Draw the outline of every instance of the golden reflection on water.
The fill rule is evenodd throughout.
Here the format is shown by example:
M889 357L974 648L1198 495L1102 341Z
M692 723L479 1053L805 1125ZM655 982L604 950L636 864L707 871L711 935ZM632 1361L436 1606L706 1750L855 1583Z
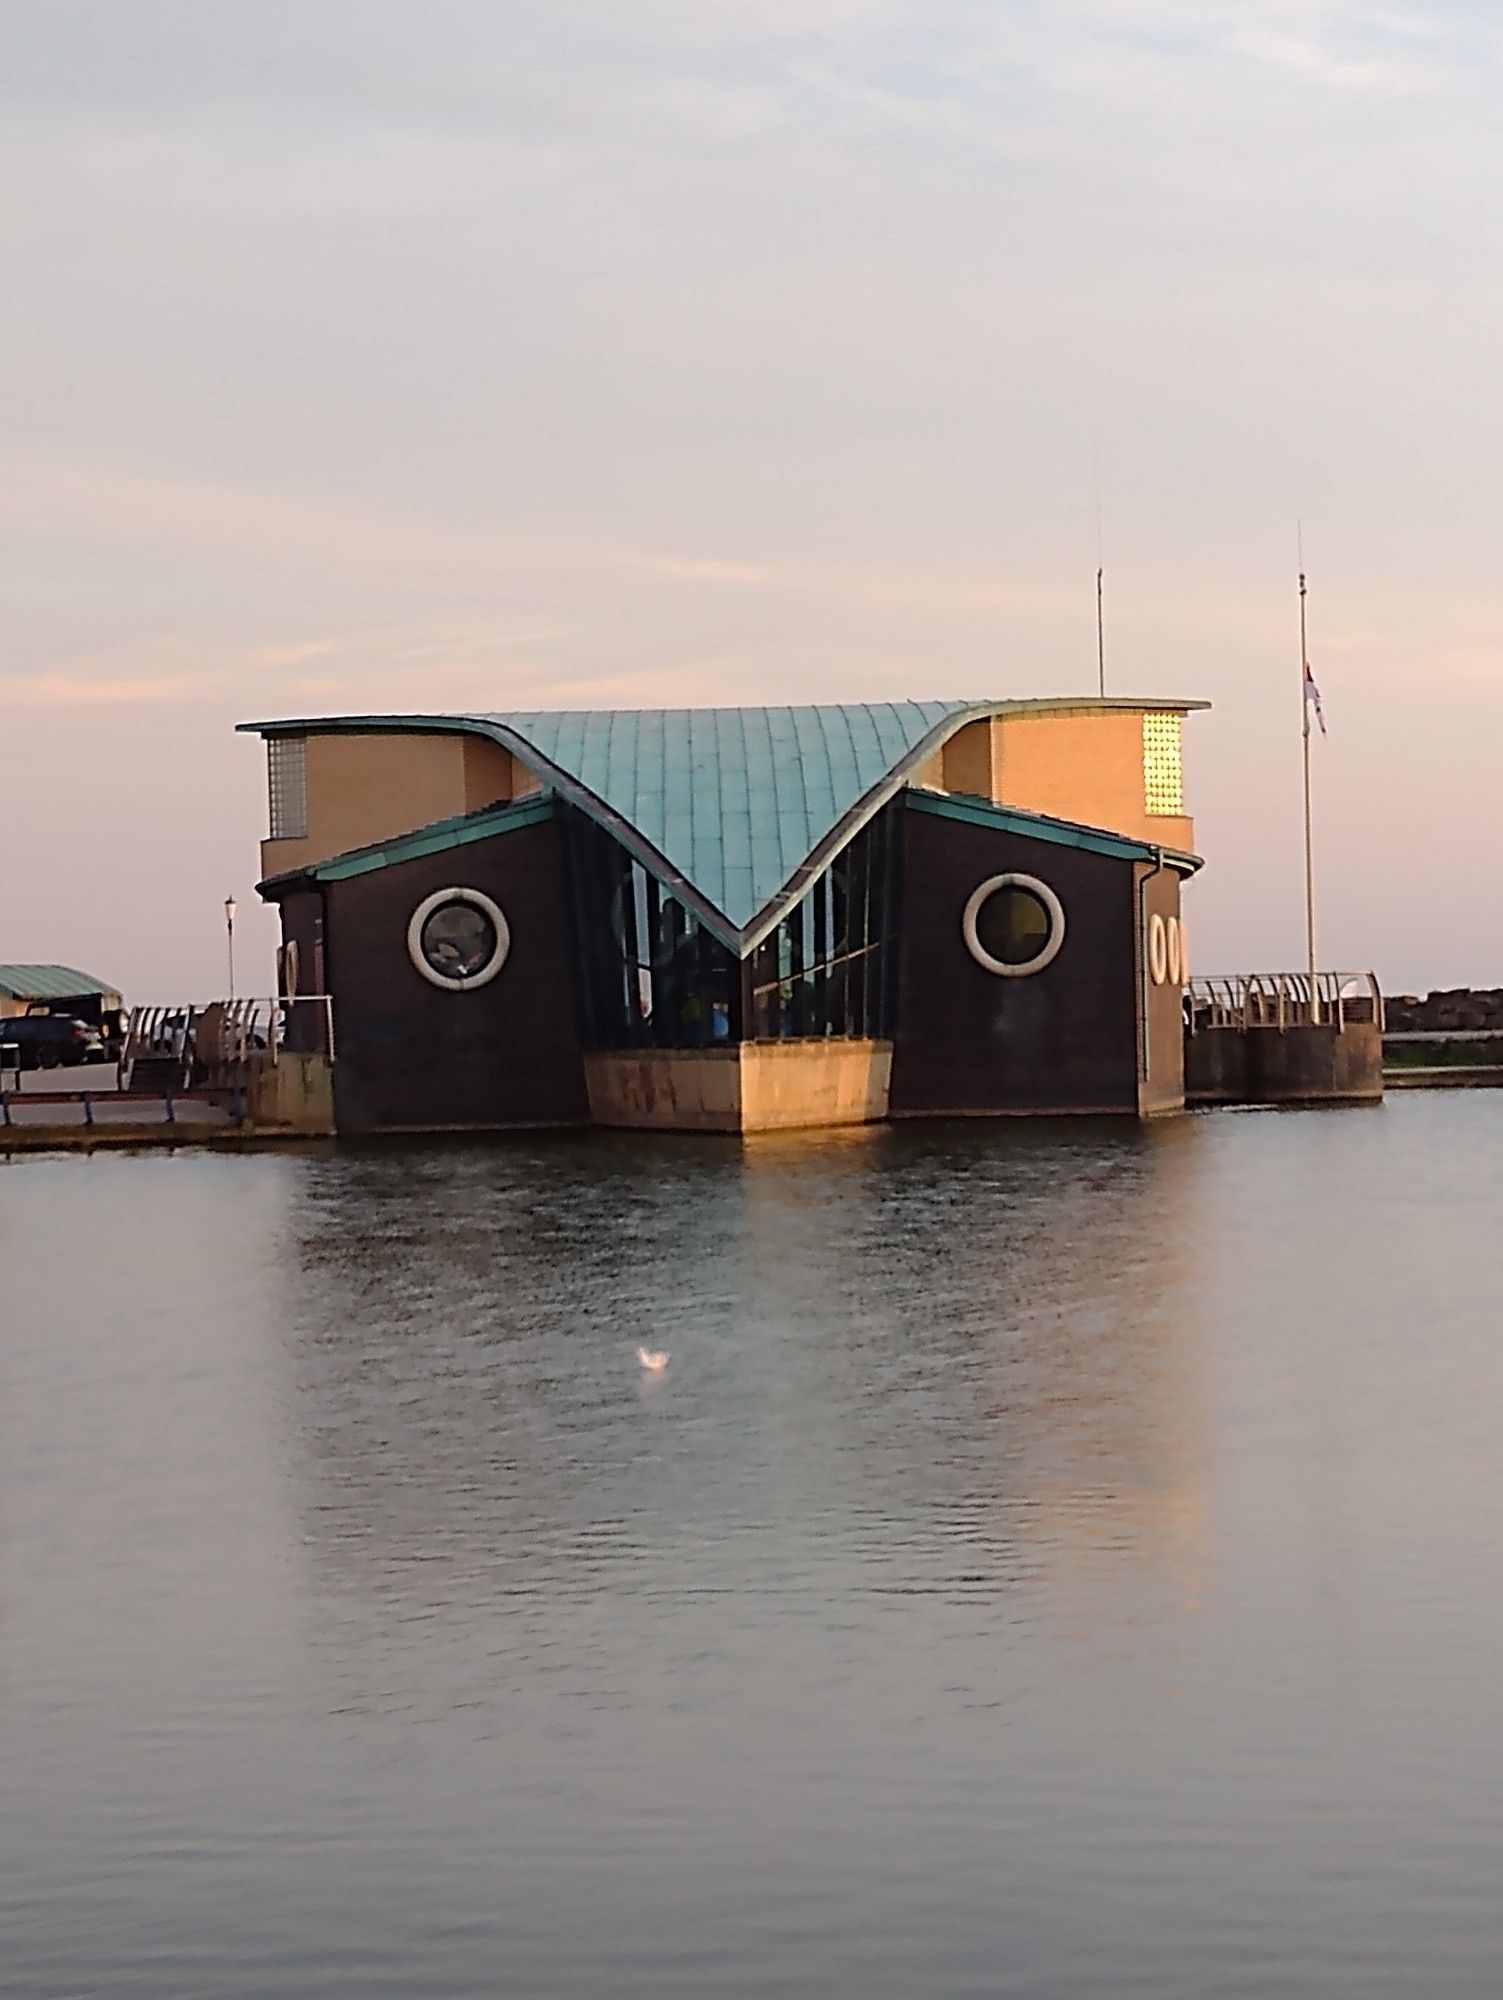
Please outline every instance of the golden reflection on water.
M1043 1602L1070 1616L1072 1583L1094 1587L1110 1576L1127 1594L1141 1593L1145 1571L1156 1571L1183 1604L1199 1589L1208 1557L1208 1521L1188 1232L1193 1230L1195 1128L1185 1123L1141 1133L1091 1121L1088 1128L1050 1127L1053 1149L1036 1131L1016 1134L999 1170L995 1145L945 1127L920 1140L910 1179L884 1160L855 1222L866 1248L891 1234L854 1348L857 1366L871 1362L873 1340L903 1359L889 1387L887 1429L903 1476L917 1492L943 1479L952 1520L983 1546L1000 1583L1021 1563L1045 1583ZM818 1259L825 1236L816 1192L804 1210L784 1185L763 1202L754 1181L747 1204L756 1262L775 1298L800 1259ZM944 1438L913 1418L913 1372L943 1372L956 1390L941 1402ZM825 1164L817 1150L787 1169L819 1175ZM808 1217L803 1239L788 1243L790 1212ZM827 1407L850 1415L862 1400L835 1393ZM1079 1600L1102 1609L1100 1590L1090 1587ZM811 1353L821 1354L817 1328L810 1324Z

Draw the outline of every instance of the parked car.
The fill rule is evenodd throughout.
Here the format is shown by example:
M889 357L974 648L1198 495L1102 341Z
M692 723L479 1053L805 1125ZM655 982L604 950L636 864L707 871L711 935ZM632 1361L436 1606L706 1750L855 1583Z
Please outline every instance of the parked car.
M105 1060L105 1045L98 1029L74 1017L42 1014L0 1019L0 1068L45 1069Z

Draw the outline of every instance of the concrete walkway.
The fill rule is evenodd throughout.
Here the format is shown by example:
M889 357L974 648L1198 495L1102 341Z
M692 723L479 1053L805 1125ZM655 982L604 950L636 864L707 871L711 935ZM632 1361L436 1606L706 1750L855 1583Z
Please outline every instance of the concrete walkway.
M40 1069L21 1071L18 1080L14 1071L5 1072L5 1087L13 1092L19 1090L20 1094L94 1092L116 1092L119 1088L119 1065L112 1062L90 1064L46 1070Z

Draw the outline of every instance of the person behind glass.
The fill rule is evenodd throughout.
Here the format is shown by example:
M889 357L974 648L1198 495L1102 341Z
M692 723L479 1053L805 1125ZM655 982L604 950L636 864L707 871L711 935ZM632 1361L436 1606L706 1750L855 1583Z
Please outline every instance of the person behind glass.
M679 1011L679 1024L685 1040L692 1043L728 1041L730 1034L729 1006L722 997L707 1001L703 992L693 992L685 999Z

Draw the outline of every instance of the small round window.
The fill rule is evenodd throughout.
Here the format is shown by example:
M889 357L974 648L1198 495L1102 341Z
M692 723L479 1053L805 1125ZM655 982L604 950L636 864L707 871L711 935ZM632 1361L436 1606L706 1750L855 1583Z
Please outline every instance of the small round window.
M408 951L415 968L430 982L448 990L467 991L485 984L498 974L506 960L511 940L506 918L495 901L476 889L452 886L429 895L414 911L408 927Z
M962 928L967 949L979 965L998 976L1017 977L1040 971L1054 960L1064 941L1065 923L1064 910L1055 892L1039 879L1025 874L1009 873L991 877L976 888L965 906Z

